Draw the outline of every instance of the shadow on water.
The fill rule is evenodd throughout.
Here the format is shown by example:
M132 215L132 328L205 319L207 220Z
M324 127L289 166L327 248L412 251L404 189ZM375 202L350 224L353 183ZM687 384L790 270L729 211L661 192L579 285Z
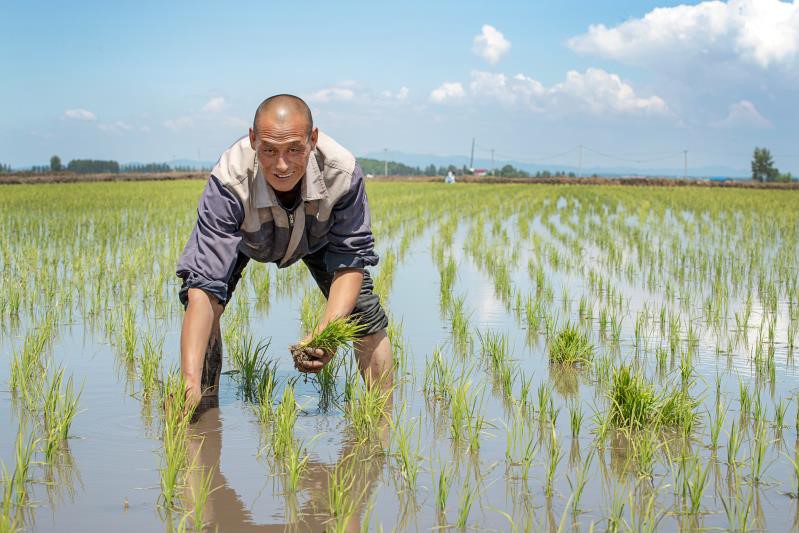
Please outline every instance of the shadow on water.
M383 448L372 443L358 443L352 440L345 441L335 464L323 463L311 456L308 461L306 470L301 477L297 491L284 491L285 509L284 515L286 522L267 524L255 522L252 513L220 468L223 436L223 424L218 402L206 402L197 412L190 427L191 435L198 438L189 438L189 457L196 457L196 466L187 477L187 498L190 502L191 490L197 490L201 482L201 473L212 470L211 492L205 506L203 517L207 530L246 532L251 531L330 531L335 521L329 505L329 485L337 472L346 471L351 475L352 483L348 488L348 495L353 497L354 510L343 531L360 531L360 522L385 463Z

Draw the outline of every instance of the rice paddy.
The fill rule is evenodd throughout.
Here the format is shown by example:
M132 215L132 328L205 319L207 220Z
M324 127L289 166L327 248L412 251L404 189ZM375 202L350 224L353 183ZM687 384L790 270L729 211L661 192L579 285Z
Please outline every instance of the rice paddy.
M376 290L388 311L395 366L391 387L365 386L352 356L353 331L330 335L338 355L319 374L298 374L289 348L312 332L325 302L302 263L283 269L251 262L221 320L224 363L218 406L194 414L182 402L178 344L182 314L174 266L193 225L201 181L5 186L0 192L0 426L0 532L103 529L233 531L264 525L315 530L430 530L436 528L515 531L789 530L799 528L799 373L795 364L799 325L799 194L791 191L595 186L369 183L368 192L380 264L372 270Z

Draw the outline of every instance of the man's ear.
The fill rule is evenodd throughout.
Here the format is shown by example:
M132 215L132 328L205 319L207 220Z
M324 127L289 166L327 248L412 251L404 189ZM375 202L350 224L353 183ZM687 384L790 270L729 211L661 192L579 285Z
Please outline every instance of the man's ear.
M256 140L255 133L253 129L254 128L249 128L249 136L250 144L252 149L255 150Z
M318 137L318 128L313 128L311 134L311 146L312 150L314 149L317 143Z

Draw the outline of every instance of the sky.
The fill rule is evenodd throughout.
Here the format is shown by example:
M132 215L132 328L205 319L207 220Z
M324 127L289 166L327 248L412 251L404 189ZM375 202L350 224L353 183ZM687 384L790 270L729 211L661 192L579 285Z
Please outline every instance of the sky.
M468 1L326 2L58 2L0 0L3 30L0 34L0 162L14 166L46 164L51 156L145 162L184 159L212 161L246 131L258 102L275 93L294 93L308 100L317 126L358 155L383 151L466 156L475 138L478 155L528 162L577 165L605 167L632 165L682 168L686 149L690 167L719 166L747 170L754 146L768 146L779 169L799 174L799 105L799 1L737 0L688 3L618 0L539 2Z

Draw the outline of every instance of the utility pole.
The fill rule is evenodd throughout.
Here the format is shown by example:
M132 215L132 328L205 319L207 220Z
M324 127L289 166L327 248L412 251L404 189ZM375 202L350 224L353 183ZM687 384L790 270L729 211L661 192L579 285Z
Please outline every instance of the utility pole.
M495 168L494 161L494 153L495 151L492 147L491 152L491 172L493 176L494 174L494 166Z
M580 145L578 145L578 177L582 177L582 155L583 157L582 149L583 151L583 147L580 143Z
M684 150L684 178L687 179L688 169L688 150Z
M388 158L387 153L388 149L386 148L384 148L384 176L388 176L387 169L387 162L388 164L387 156Z
M475 139L473 136L471 147L471 151L469 169L471 172L474 168L474 155L475 143Z

